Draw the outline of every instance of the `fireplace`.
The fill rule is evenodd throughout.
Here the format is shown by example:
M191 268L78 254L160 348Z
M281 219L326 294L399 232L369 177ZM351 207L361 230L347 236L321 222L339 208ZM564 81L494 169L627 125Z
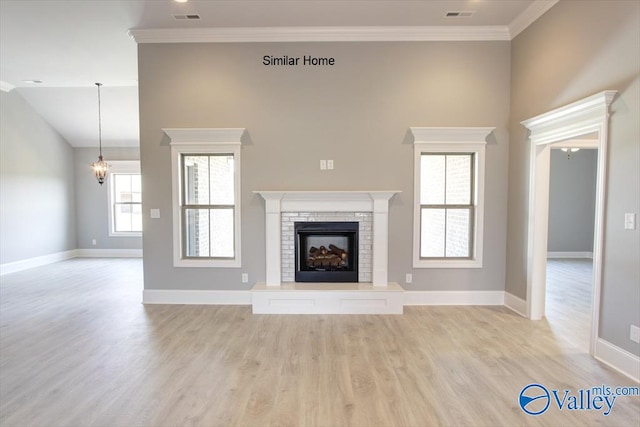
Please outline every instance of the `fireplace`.
M265 286L271 289L280 288L286 283L295 281L295 251L294 224L299 220L306 222L331 221L352 221L352 217L360 223L359 264L359 274L358 283L369 283L378 289L387 288L389 284L388 279L388 241L389 201L398 191L292 191L272 190L255 191L265 199L265 231L266 249L265 253L266 269Z
M295 282L358 282L358 244L359 222L295 222L294 226L295 256Z

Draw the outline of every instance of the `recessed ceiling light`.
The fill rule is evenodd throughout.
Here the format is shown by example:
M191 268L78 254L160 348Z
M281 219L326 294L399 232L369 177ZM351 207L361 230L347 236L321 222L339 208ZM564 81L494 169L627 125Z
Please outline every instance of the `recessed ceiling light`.
M29 80L21 80L25 83L40 84L44 82L42 80L38 80L33 79Z
M189 0L174 0L175 2L180 3L185 3Z

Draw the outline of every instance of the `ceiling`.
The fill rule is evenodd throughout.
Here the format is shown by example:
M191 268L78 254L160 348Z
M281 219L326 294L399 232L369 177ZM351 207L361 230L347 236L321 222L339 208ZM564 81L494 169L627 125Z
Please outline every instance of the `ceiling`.
M370 27L497 26L510 29L535 9L540 10L556 1L512 0L358 0L243 0L221 1L190 0L184 4L169 0L134 1L104 0L38 1L34 0L0 0L0 83L3 90L15 90L74 147L97 147L97 90L94 82L102 82L102 113L103 145L117 147L138 146L137 45L127 32L131 29L292 27ZM446 18L447 11L474 12L470 17ZM174 15L199 14L200 20L177 20Z

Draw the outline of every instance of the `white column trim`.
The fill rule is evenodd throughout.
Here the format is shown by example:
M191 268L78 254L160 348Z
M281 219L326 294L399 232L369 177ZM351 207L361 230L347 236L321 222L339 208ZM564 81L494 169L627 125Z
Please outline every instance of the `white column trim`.
M265 218L266 268L266 286L281 286L281 200L285 193L279 192L273 192L268 194L261 194L265 199Z

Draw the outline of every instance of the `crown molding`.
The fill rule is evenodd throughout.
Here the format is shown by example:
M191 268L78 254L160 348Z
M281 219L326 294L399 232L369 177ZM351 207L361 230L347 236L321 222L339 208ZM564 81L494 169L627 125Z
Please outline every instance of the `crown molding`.
M558 2L560 0L538 0L535 1L508 25L508 30L510 35L510 39L514 38L539 18Z
M163 132L168 135L171 140L170 145L191 144L241 144L241 138L245 132L245 128L162 128Z
M486 139L490 133L494 131L496 127L409 127L410 130L414 137L414 144L435 143L449 142L454 143L458 143L479 142L486 143Z
M4 92L9 92L15 88L15 86L8 83L4 81L0 81L0 90Z
M130 29L129 34L138 44L147 43L227 43L258 42L400 42L423 41L510 41L510 34L507 26L441 26L419 27L287 27L223 28L184 28L150 29Z
M521 122L530 132L529 139L536 145L545 144L597 131L602 127L603 119L608 117L610 105L617 94L617 90L606 90L572 103Z

